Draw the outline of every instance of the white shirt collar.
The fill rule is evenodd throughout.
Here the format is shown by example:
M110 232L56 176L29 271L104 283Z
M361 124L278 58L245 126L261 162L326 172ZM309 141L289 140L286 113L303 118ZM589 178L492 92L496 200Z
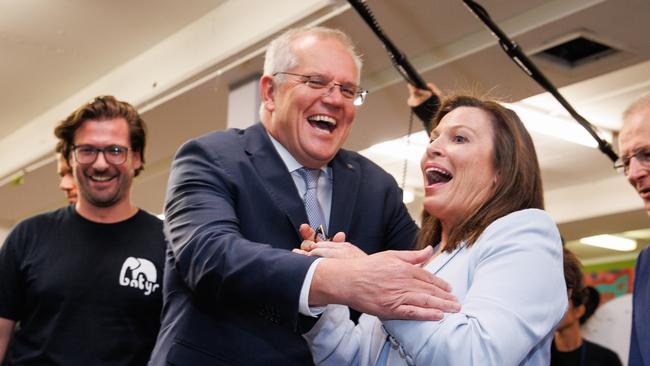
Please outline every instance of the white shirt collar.
M289 172L293 172L303 167L291 154L287 149L270 134L267 129L267 133L272 143L276 150L287 167ZM329 175L328 168L327 170L327 164L319 169L326 174Z

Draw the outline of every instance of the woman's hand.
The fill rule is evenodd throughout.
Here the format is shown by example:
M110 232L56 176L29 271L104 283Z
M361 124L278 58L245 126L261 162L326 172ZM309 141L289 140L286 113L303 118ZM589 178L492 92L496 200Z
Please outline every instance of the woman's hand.
M328 258L334 258L347 259L365 257L367 254L354 245L348 242L323 241L315 242L305 240L301 245L301 249L293 249L294 252L312 256L316 256Z
M304 240L301 244L300 249L294 249L292 252L310 256L317 256L329 258L357 258L367 256L367 254L357 247L349 242L345 242L345 233L341 232L336 233L330 241L320 241L311 227L306 224L302 224L299 229L300 233Z

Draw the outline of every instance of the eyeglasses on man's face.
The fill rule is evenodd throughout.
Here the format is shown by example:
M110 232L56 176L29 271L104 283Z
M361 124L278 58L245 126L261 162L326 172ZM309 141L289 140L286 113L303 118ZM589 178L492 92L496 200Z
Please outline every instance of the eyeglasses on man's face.
M302 78L303 83L312 89L317 90L324 90L323 96L326 96L332 93L334 87L338 86L340 91L341 95L347 99L352 100L354 105L359 106L363 104L368 93L368 91L355 84L349 83L342 84L336 82L331 78L320 75L308 75L286 72L277 72L273 74L273 76L280 75L288 75Z
M99 148L91 145L74 145L73 150L76 161L81 164L91 164L95 162L98 156L99 152L103 153L104 159L109 163L113 165L118 165L122 164L126 161L129 148L118 145L110 145L103 148Z
M615 162L614 167L617 171L625 174L626 176L629 172L630 164L632 158L635 158L638 162L644 166L650 166L650 150L644 149L639 150L626 156L622 156Z

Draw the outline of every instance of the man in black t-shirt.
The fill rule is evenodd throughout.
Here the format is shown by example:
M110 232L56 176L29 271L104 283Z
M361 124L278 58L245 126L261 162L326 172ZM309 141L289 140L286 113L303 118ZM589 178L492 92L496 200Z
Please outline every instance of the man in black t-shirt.
M69 165L77 188L77 202L73 205L26 219L14 228L0 249L0 362L4 357L9 365L143 365L147 362L159 328L162 275L165 245L161 220L135 207L131 200L132 179L144 168L145 124L133 107L110 96L101 96L82 106L60 123L54 132L60 140L58 148ZM18 322L9 350L9 338Z

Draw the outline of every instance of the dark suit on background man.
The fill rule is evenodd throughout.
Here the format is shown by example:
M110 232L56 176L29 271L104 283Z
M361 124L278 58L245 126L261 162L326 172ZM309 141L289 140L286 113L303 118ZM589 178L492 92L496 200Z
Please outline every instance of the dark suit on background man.
M650 365L650 309L647 307L650 302L650 249L646 248L639 254L636 265L633 299L633 314L631 340L629 358L629 365Z

